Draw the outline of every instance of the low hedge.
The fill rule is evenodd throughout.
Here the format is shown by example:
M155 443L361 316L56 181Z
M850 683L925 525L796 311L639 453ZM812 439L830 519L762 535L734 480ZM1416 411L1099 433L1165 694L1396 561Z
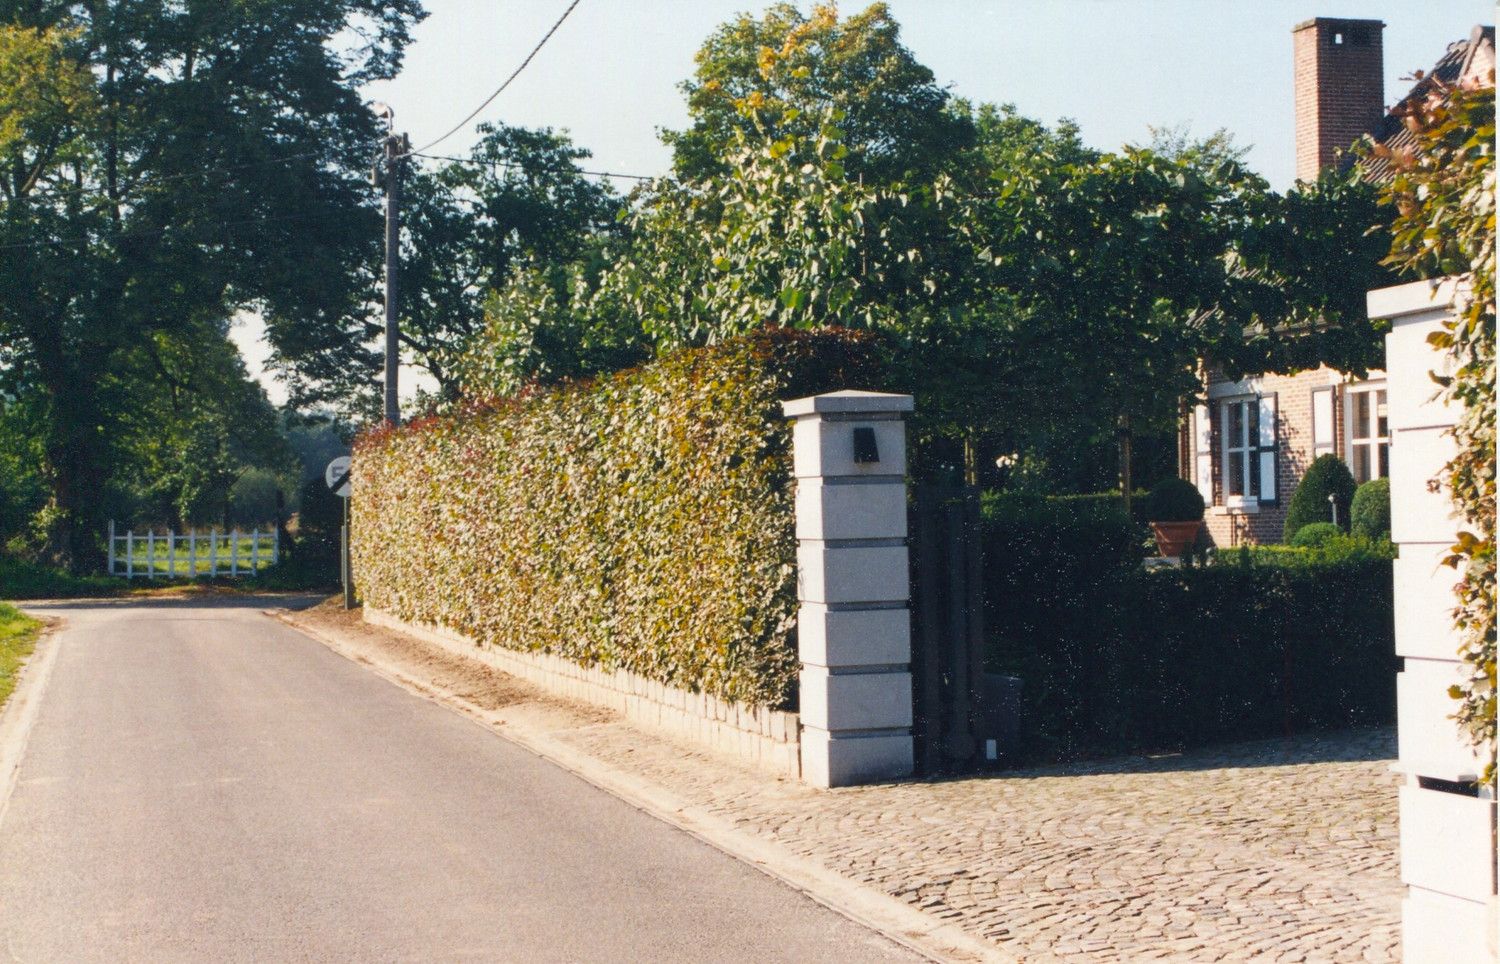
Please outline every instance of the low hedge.
M1037 762L1131 752L1168 751L1219 742L1341 726L1388 723L1394 718L1395 671L1391 555L1389 545L1350 539L1311 551L1278 547L1276 553L1226 551L1209 567L1145 570L1123 519L1057 518L1067 507L1054 501L1028 515L1018 509L988 512L985 521L985 598L990 670L1023 677L1022 755ZM1092 540L1079 530L1098 525Z
M366 602L405 619L442 625L502 648L548 651L584 665L626 669L661 682L755 705L787 706L795 698L795 548L790 470L790 429L779 408L783 400L830 390L881 384L872 339L849 332L800 333L771 331L712 347L680 352L627 372L471 408L466 412L366 434L355 445L352 539L357 587Z

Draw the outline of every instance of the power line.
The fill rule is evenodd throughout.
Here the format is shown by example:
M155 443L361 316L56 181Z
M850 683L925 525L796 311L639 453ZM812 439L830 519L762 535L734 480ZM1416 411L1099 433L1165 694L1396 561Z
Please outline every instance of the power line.
M494 92L489 95L477 108L441 136L408 153L419 153L429 150L463 128L501 94L529 64L576 7L581 0L573 0L562 14L521 63Z
M412 156L417 156L422 158L483 166L496 166L526 169L525 165L516 161L491 161L480 159L412 152ZM630 174L615 172L590 170L573 167L533 169L548 173L562 173L573 172L589 176L630 179L644 182L658 179L654 176Z

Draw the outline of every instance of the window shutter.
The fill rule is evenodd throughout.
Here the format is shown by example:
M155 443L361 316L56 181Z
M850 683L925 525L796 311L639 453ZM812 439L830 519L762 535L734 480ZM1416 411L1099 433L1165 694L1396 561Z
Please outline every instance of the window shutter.
M1264 504L1274 504L1278 502L1278 492L1277 395L1272 393L1258 397L1259 437L1257 443L1260 462L1259 469L1260 490L1257 495L1259 501Z
M1331 387L1312 391L1313 430L1312 434L1313 448L1313 458L1326 454L1333 454L1335 449L1334 392Z
M1194 411L1194 446L1193 450L1194 466L1194 480L1207 506L1214 504L1214 490L1212 444L1212 431L1209 405L1198 405Z

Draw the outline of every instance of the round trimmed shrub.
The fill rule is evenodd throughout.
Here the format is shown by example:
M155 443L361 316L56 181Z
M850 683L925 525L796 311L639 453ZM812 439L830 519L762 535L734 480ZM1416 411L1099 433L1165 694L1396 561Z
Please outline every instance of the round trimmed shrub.
M1352 533L1374 540L1388 538L1391 530L1390 483L1386 477L1369 481L1359 486L1354 495L1350 510L1350 524Z
M1204 517L1205 503L1198 489L1186 480L1175 476L1164 479L1153 487L1146 496L1144 507L1147 521L1158 522L1182 522L1201 521Z
M1291 546L1299 548L1318 548L1331 541L1343 537L1342 529L1331 522L1316 522L1305 526L1296 533L1291 540Z
M1335 455L1328 454L1319 457L1311 464L1290 500L1284 528L1284 537L1289 541L1304 527L1316 522L1332 522L1329 495L1334 495L1339 529L1346 529L1349 523L1350 509L1356 486L1353 476L1344 462Z

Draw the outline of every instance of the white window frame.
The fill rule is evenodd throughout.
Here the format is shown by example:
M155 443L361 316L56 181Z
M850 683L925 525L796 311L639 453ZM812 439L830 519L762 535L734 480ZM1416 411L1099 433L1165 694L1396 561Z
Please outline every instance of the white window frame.
M1385 380L1371 381L1349 384L1344 391L1345 439L1344 459L1358 483L1381 478L1380 447L1385 446L1388 466L1390 444L1389 423L1387 418L1386 435L1379 435L1379 398L1372 398L1369 412L1370 424L1365 427L1372 433L1364 439L1356 439L1356 424L1357 396L1366 394L1385 393L1388 411L1389 397ZM1367 479L1359 479L1357 472L1356 450L1362 446L1370 450L1370 474Z
M1251 394L1218 399L1221 440L1221 475L1224 504L1231 508L1255 510L1260 504L1253 482L1255 478L1252 461L1258 461L1259 432L1251 433L1253 411L1257 425L1259 416L1259 396ZM1235 441L1230 438L1230 410L1232 406L1242 406L1244 415L1241 422L1241 437ZM1241 494L1233 493L1232 453L1243 454L1240 477Z

